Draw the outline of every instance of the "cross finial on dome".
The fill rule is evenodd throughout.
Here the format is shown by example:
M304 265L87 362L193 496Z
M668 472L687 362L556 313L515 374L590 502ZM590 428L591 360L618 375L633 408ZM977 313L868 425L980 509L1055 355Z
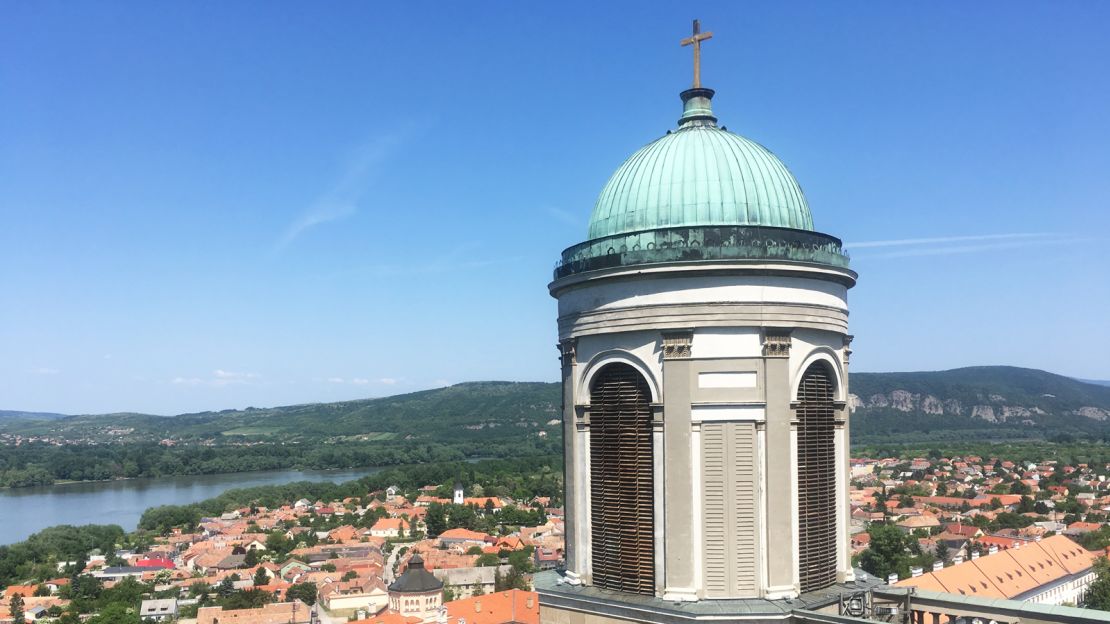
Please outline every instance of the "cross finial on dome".
M713 32L700 33L700 20L696 19L693 22L692 36L680 41L681 46L686 47L684 46L693 45L694 72L693 70L693 88L697 89L701 87L700 76L700 47L702 41L712 38Z

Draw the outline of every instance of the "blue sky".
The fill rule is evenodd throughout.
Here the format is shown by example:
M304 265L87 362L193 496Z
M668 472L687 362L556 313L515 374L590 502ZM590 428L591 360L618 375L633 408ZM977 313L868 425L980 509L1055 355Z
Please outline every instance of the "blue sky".
M555 303L545 290L560 250L583 239L595 195L624 158L674 125L690 75L690 51L677 46L695 16L716 35L704 48L703 82L716 89L715 110L727 128L763 143L787 163L806 191L817 228L849 242L861 283L851 294L855 371L929 370L979 364L1013 364L1089 378L1107 378L1110 241L1110 83L1107 3L528 3L37 2L9 4L0 27L0 408L78 413L131 410L164 413L377 396L478 379L556 380Z

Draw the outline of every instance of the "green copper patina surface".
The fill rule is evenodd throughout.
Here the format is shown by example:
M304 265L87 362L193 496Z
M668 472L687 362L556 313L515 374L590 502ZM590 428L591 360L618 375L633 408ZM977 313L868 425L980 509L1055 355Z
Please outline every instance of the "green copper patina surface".
M612 176L599 196L591 216L588 235L591 240L620 234L664 228L695 226L761 226L813 230L812 217L801 187L782 162L762 145L718 127L710 105L713 90L698 88L683 92L684 112L678 128L637 151Z

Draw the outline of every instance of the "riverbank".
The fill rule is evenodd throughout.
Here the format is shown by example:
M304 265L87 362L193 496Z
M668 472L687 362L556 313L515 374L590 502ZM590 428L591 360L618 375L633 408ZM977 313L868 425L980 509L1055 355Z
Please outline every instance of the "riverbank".
M0 545L21 541L39 530L56 525L117 524L127 531L134 531L142 514L149 508L164 505L177 505L198 502L215 497L229 489L282 484L299 481L329 481L339 483L356 479L380 471L384 467L372 467L363 469L262 471L254 472L150 478L139 478L73 482L53 485L10 488L0 491Z

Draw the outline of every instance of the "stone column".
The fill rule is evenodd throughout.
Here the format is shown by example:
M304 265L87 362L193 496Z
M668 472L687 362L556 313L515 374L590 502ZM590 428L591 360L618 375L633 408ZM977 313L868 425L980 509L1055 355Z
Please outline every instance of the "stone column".
M663 363L662 384L663 450L666 461L662 463L662 471L656 473L663 481L664 522L663 559L665 572L663 598L667 600L697 600L698 589L695 585L695 564L696 550L701 546L694 542L695 531L693 461L691 454L691 377L690 366L692 331L664 332L662 351Z
M773 599L797 596L798 591L796 583L795 504L795 484L796 466L793 459L793 411L791 407L791 385L789 365L790 339L789 330L769 330L764 331L763 350L765 371L766 433L766 462L763 468L766 486L767 522L765 547L768 554L767 563L765 597Z

